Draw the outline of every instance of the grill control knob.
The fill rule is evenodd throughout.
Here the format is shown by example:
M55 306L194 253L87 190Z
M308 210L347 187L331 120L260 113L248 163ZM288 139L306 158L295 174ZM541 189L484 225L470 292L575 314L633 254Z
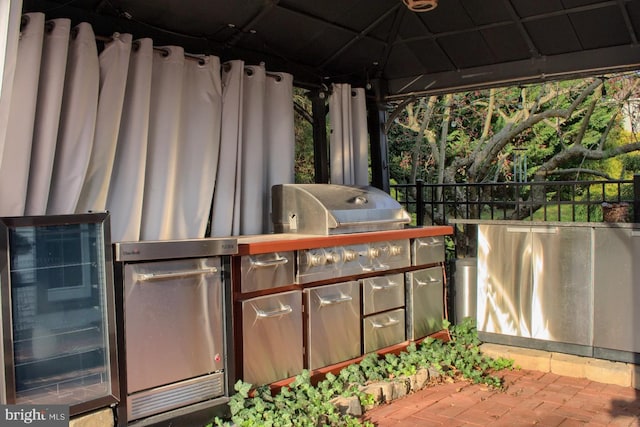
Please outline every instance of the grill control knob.
M371 247L368 252L370 258L377 258L381 255L381 251L380 248L375 247Z
M354 260L357 259L358 255L358 252L353 250L345 250L343 256L343 258L345 262L349 262Z
M391 245L389 249L389 252L390 256L397 256L402 254L403 250L402 246L395 245Z
M326 263L330 264L334 263L338 263L340 260L340 256L338 253L334 252L327 252L326 255Z
M309 252L307 252L307 263L310 267L314 267L324 265L327 261L327 257L322 255L323 254L316 254Z

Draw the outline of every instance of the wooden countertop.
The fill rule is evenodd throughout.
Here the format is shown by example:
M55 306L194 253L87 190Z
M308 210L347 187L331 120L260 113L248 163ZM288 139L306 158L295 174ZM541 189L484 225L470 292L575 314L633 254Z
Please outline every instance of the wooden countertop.
M333 235L328 236L290 233L238 236L237 240L238 246L238 255L247 255L317 248L349 245L373 242L449 235L453 234L453 226L424 226L395 230Z

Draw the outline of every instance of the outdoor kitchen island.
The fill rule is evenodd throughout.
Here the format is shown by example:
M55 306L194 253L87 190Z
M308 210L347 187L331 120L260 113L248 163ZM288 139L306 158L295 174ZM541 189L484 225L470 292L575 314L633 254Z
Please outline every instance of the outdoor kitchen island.
M233 313L234 321L234 344L236 355L236 377L255 386L285 382L307 368L314 375L351 362L370 352L381 352L440 331L446 313L444 289L444 236L451 235L454 230L449 226L425 227L328 235L281 233L238 237L238 255L232 257Z

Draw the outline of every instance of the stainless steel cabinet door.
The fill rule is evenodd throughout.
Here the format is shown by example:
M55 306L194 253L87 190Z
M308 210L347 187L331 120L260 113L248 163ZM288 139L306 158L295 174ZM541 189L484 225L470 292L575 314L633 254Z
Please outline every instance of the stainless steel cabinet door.
M289 291L266 296L253 298L242 302L243 358L243 380L256 386L270 383L297 375L303 370L302 291Z
M357 357L361 355L360 343L361 339L360 330L360 302L359 283L354 281L330 285L326 285L304 290L307 324L308 344L307 363L309 369L316 369Z
M529 226L478 225L477 311L477 321L478 331L515 336L530 337L531 331L531 300L532 290L531 255L531 234Z
M594 346L599 348L640 353L640 285L640 229L631 229L608 227L594 229ZM632 363L636 360L632 356L628 361Z
M365 317L363 320L363 335L364 353L369 353L405 341L405 309L397 309L390 311Z
M592 346L593 334L593 305L591 269L591 229L586 227L553 227L540 226L532 228L532 272L533 276L531 306L531 337L542 340Z
M413 272L407 273L407 338L411 340L419 339L442 329L442 324L444 317L444 301L443 278L442 267L439 266Z
M156 262L126 265L124 286L126 354L128 393L135 392L224 369L223 289L220 269L221 263L219 257Z

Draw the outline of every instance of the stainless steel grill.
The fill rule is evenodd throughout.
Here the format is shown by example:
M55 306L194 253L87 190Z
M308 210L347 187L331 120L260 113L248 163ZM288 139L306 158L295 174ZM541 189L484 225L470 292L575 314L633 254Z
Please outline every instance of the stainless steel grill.
M412 220L404 208L388 194L374 187L362 186L350 186L330 184L283 184L272 187L272 216L275 233L294 233L327 235L401 229Z

